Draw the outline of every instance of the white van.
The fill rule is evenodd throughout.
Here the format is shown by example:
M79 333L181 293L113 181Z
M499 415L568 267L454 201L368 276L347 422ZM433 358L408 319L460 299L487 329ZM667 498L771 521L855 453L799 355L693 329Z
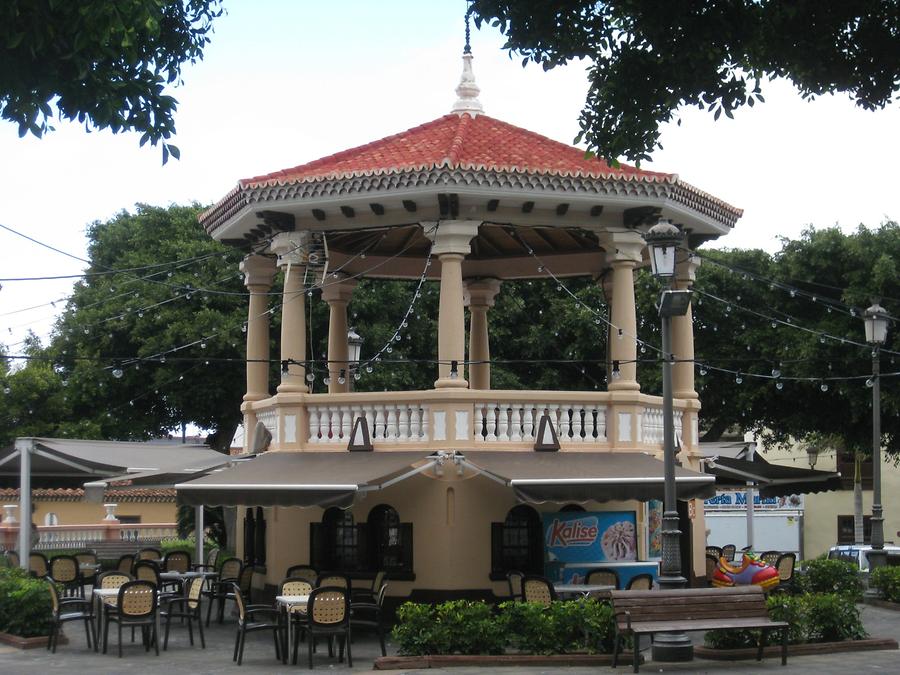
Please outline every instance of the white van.
M830 548L828 554L828 559L837 559L849 562L856 566L861 572L869 572L868 552L873 548L868 544L852 544L850 545L838 545ZM890 559L900 560L900 546L896 546L892 544L885 544L884 549Z

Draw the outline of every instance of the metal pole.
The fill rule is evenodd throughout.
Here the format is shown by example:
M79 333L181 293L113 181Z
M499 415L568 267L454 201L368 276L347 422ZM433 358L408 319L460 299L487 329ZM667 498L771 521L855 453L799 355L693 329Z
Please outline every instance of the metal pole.
M32 439L16 439L15 444L19 452L20 469L19 550L20 566L25 570L30 569L31 536L31 529L32 519L30 462L33 443Z
M200 564L205 564L204 549L204 531L205 527L204 520L204 505L196 505L195 510L195 563Z
M884 543L883 518L881 492L881 425L880 394L880 355L879 348L876 344L872 352L873 378L873 425L872 448L873 474L873 499L871 525L871 544L872 548L868 556L870 570L886 565L886 554L883 549Z
M754 528L755 506L755 496L753 483L748 481L746 485L745 493L746 503L746 545L752 550L754 546ZM748 460L752 462L754 458L756 443L749 447Z
M675 478L675 456L671 338L671 317L662 315L663 398L664 484L664 509L661 534L662 544L662 554L658 583L662 590L683 588L686 584L686 580L682 575L679 521L677 512ZM690 661L693 656L692 642L685 632L658 633L654 636L652 649L653 659L657 661Z

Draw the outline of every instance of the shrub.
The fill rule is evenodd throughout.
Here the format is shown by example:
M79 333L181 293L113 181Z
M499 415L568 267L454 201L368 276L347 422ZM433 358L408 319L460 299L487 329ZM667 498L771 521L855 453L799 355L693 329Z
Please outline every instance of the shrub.
M551 654L558 650L556 631L556 620L547 608L540 604L523 602L506 602L499 605L500 615L500 622L506 635L509 646L516 650L528 653L543 654Z
M449 634L445 627L437 621L435 609L431 605L406 602L397 609L397 622L392 631L393 638L397 641L400 654L409 655L444 654L449 653L450 643Z
M881 597L892 602L900 602L900 567L889 566L878 568L871 572L869 578L869 585L874 588L878 589Z
M485 603L465 600L444 602L436 607L437 622L443 626L449 641L449 653L474 654L498 654L503 652L505 638L502 628L493 616L491 607Z
M165 539L160 542L159 547L164 557L168 552L181 551L188 553L193 559L195 550L195 539L192 537L181 539ZM204 543L204 561L193 561L191 562L201 563L205 562L205 558L211 549L216 547L215 543L207 539Z
M867 633L864 629L858 608L850 596L833 593L811 594L804 597L807 629L807 642L828 642L859 639L867 637Z
M831 559L810 561L802 578L803 590L807 593L835 593L843 595L849 595L856 599L862 596L863 587L858 570L853 564L846 561Z
M28 573L18 568L0 568L0 631L24 637L44 636L49 635L52 616L51 598L46 581L30 577Z
M800 644L807 641L808 622L807 617L807 596L801 595L773 594L768 597L767 602L770 618L779 621L787 621L790 625L788 632L788 643L793 644Z

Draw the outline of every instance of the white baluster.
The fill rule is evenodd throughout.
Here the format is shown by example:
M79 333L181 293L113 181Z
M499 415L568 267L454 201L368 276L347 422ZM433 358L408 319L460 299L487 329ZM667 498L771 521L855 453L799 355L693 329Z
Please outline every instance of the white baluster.
M412 408L410 412L410 440L414 442L419 441L422 435L422 409L415 404L412 404Z
M401 404L399 427L399 440L402 442L410 442L410 422L411 412L409 404Z
M523 417L523 438L526 440L530 440L534 438L535 430L535 423L534 418L535 412L535 404L531 403L522 404L524 408Z
M514 441L522 441L522 405L519 403L512 403L510 439Z
M574 442L581 443L586 439L583 437L584 425L583 415L585 414L585 406L582 404L574 404L572 407L572 441Z
M476 402L474 408L474 416L475 420L474 425L474 437L476 441L484 441L486 434L484 427L485 419L484 402Z
M430 422L429 418L430 412L428 406L422 406L421 411L421 435L420 437L422 441L426 441L430 440Z
M318 406L309 406L308 410L309 414L309 444L315 444L320 442L319 434L320 420L320 412Z
M497 430L496 434L499 441L505 441L509 440L509 428L508 416L509 412L506 403L498 403L494 405L498 408L497 415Z
M572 423L570 417L570 405L564 405L562 406L557 406L559 413L559 425L557 429L558 436L560 441L569 441Z
M365 418L367 427L369 431L371 441L375 439L374 414L373 409L370 404L366 404L362 406L362 414Z
M387 424L386 425L385 439L389 441L396 441L397 437L397 428L396 409L392 406L385 406L385 412Z
M486 442L495 442L498 440L497 433L498 427L497 404L495 403L486 402L486 429L487 431Z
M352 409L348 407L340 407L339 409L341 416L341 440L344 441L349 439L352 429Z

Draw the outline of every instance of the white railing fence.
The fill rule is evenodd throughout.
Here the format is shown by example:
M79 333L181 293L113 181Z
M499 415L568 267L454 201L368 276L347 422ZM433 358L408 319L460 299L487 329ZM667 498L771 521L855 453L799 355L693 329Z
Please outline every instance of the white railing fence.
M474 429L476 442L506 442L529 441L535 440L543 414L548 414L561 442L580 443L606 442L606 405L590 403L552 403L534 402L476 401L475 405Z

